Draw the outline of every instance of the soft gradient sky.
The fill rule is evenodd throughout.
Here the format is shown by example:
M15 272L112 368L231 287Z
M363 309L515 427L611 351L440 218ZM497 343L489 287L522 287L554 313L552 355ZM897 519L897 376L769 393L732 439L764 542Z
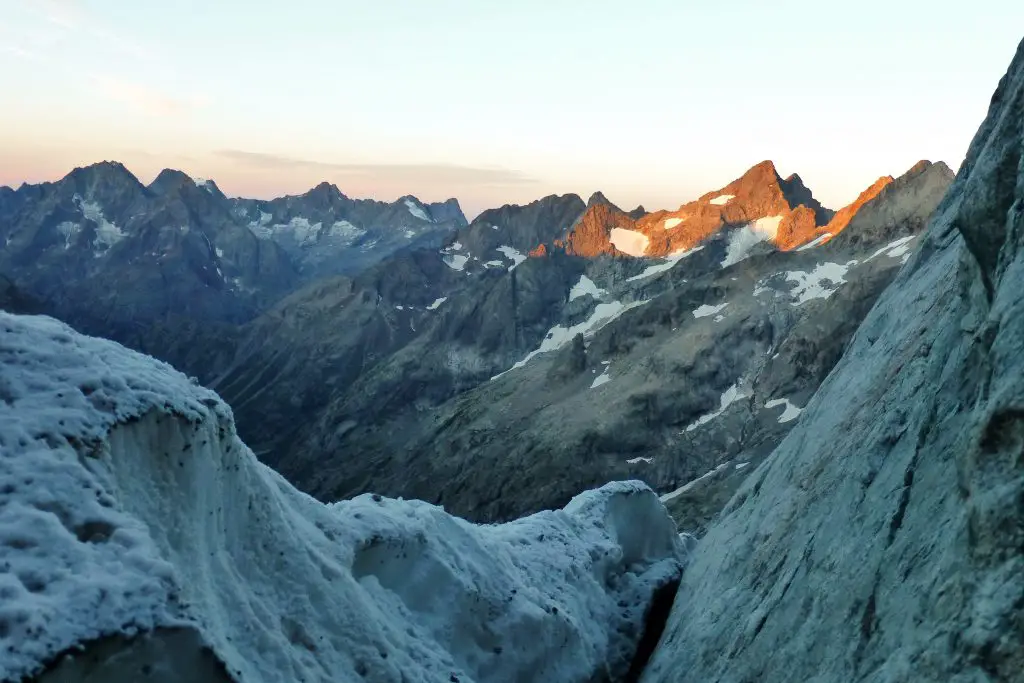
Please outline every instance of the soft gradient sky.
M216 180L227 194L265 197L301 192L326 178L350 195L392 200L408 192L430 201L457 195L470 215L492 205L525 202L550 193L601 191L624 207L670 208L731 180L762 159L773 159L782 174L798 172L822 201L834 208L849 202L879 175L901 173L922 157L958 166L1024 31L1024 1L865 0L847 3L813 1L569 0L217 0L0 0L0 185L58 179L73 167L105 159L121 160L146 183L166 165Z

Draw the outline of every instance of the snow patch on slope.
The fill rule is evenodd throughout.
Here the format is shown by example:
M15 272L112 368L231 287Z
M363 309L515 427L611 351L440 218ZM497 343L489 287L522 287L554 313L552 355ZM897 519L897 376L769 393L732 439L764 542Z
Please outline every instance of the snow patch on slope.
M628 255L636 257L640 257L644 255L649 245L649 238L641 232L619 228L612 228L610 232L609 239L612 245L619 251Z
M442 304L448 300L448 297L439 297L434 302L427 306L426 305L426 310L432 311L437 310L440 306Z
M410 214L423 221L431 222L430 218L423 210L423 209L410 199L405 199L404 202Z
M900 238L882 247L865 259L865 263L879 256L884 255L890 258L897 258L904 257L904 263L909 254L910 244L916 237L912 235Z
M721 264L723 268L741 261L747 257L752 249L759 243L775 239L782 219L781 215L761 218L734 231L730 236L725 258Z
M723 194L709 200L709 203L713 205L724 205L726 204L735 197L735 195Z
M692 313L695 318L700 318L712 316L717 314L728 306L730 302L726 302L716 305L712 305L704 304L695 309Z
M256 236L262 239L271 239L273 235L273 229L270 225L273 220L272 214L260 210L258 219L249 223L248 227Z
M693 489L699 483L713 477L728 467L730 463L723 463L713 469L670 492L659 497L660 502L666 503L688 491Z
M493 380L524 366L533 358L538 355L559 349L569 342L578 334L582 334L586 337L590 336L629 310L648 302L641 301L624 304L620 300L597 304L587 321L568 327L557 325L549 330L539 347L517 362L510 368L491 378Z
M765 408L770 409L781 406L786 407L778 419L778 424L786 423L795 419L801 414L803 409L798 407L793 404L786 398L774 399L765 403Z
M589 295L597 299L608 292L598 287L592 280L585 275L581 275L577 283L571 288L569 296L569 302L578 298Z
M815 299L827 299L836 291L840 285L846 282L844 277L851 266L858 264L854 259L846 264L826 263L819 263L811 273L800 271L788 271L785 275L787 281L795 281L796 285L789 294L795 298L793 305L798 306Z
M509 273L528 258L512 246L503 245L496 248L496 251L500 252L508 259L513 262L508 268Z
M665 230L670 230L676 227L684 222L686 218L676 217L672 217L664 220L663 226Z
M443 262L450 268L457 271L463 271L469 259L467 255L453 254L443 255Z
M647 604L656 588L679 575L685 551L673 523L652 491L641 482L618 482L577 496L565 507L501 525L476 526L420 501L397 501L369 495L327 506L298 491L260 462L237 437L229 406L167 365L107 341L85 337L51 318L0 315L0 361L5 410L0 412L0 480L10 483L0 510L0 622L0 680L30 678L58 654L100 638L173 628L195 631L237 681L322 680L515 680L590 681L602 673L621 680L635 649Z
M610 382L611 381L610 370L610 365L606 365L601 375L597 376L593 381L589 389L594 389Z
M683 259L699 251L704 248L703 245L686 250L686 249L671 253L663 262L649 266L645 270L638 274L627 278L627 281L636 281L650 277L667 271L671 269Z
M706 414L700 417L693 423L686 427L685 431L690 432L711 421L722 415L731 404L746 397L740 390L738 385L734 384L725 391L720 398L720 405L717 410Z
M357 226L346 220L338 220L331 224L327 232L328 236L341 238L351 242L365 235L367 231Z
M305 217L292 217L287 224L275 224L267 231L271 234L278 232L288 234L300 245L304 246L310 244L316 240L322 228L322 222L312 223Z
M84 200L80 195L75 194L73 199L86 219L94 223L96 227L96 233L93 240L94 256L98 258L104 255L109 249L127 236L120 228L106 219L98 203Z
M818 246L829 240L833 235L830 233L824 233L813 240L797 248L796 251L804 251Z

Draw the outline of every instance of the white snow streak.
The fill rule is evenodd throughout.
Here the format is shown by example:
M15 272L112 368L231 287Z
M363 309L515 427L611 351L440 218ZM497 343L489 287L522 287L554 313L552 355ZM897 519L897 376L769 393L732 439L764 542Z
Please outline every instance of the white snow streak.
M703 415L696 421L687 427L685 431L690 432L722 415L731 404L746 397L739 390L738 385L735 384L725 391L720 398L720 404L719 409L710 413Z
M667 271L671 269L683 259L699 251L705 247L698 246L688 250L681 250L670 254L663 262L649 266L642 272L634 276L627 278L627 281L635 281L653 276Z
M909 254L910 244L916 237L912 235L900 238L882 247L865 259L865 263L883 254L890 258L898 258Z
M796 251L804 251L818 246L826 241L832 237L832 233L824 233L813 240L797 248Z
M676 227L685 221L685 218L679 217L672 217L664 220L663 226L665 230L670 230Z
M734 195L724 194L716 197L710 200L709 199L709 203L715 205L725 205L736 196Z
M665 503L692 489L699 483L712 477L728 467L730 463L723 463L710 471L670 492L659 497L660 500Z
M507 370L491 378L493 380L511 371L525 366L531 359L540 354L556 350L562 347L573 339L576 334L582 334L586 337L593 334L628 310L647 303L643 301L624 304L620 300L598 304L587 320L567 328L559 325L550 329L538 348L530 353Z

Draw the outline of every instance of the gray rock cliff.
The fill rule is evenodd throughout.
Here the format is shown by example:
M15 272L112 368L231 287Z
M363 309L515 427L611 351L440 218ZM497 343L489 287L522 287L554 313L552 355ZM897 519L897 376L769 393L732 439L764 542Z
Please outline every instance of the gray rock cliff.
M698 546L695 559L684 576L668 628L643 679L649 683L676 681L893 681L1020 682L1024 678L1024 298L1024 46L1022 42L953 185L931 220L924 242L865 319L843 357L807 407L801 421L744 484Z

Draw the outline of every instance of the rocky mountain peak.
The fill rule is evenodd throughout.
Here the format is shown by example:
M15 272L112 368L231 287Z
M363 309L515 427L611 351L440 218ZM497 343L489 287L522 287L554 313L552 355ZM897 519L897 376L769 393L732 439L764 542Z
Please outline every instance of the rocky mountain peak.
M316 211L326 211L337 210L350 201L348 197L344 195L336 185L325 181L320 183L299 197L300 201Z
M779 182L784 196L792 208L802 205L814 211L816 225L823 225L831 219L834 213L820 204L798 174L794 173Z
M602 192L598 191L592 194L587 201L587 208L600 204L603 205L607 205L619 210L618 207L608 200Z
M428 212L436 223L451 222L460 227L468 226L468 222L457 199L455 198L449 198L441 202L433 202L427 206Z
M121 163L116 161L103 161L81 167L74 168L66 177L71 179L86 178L105 178L109 180L118 180L124 182L134 181L138 182L137 178Z
M85 198L101 200L116 195L139 192L143 190L142 184L125 166L118 162L106 161L83 167L76 167L60 181L61 185L72 187L76 193Z
M191 177L182 171L176 169L164 168L147 188L156 193L164 194L181 191L183 187L190 186L194 187L195 183Z

